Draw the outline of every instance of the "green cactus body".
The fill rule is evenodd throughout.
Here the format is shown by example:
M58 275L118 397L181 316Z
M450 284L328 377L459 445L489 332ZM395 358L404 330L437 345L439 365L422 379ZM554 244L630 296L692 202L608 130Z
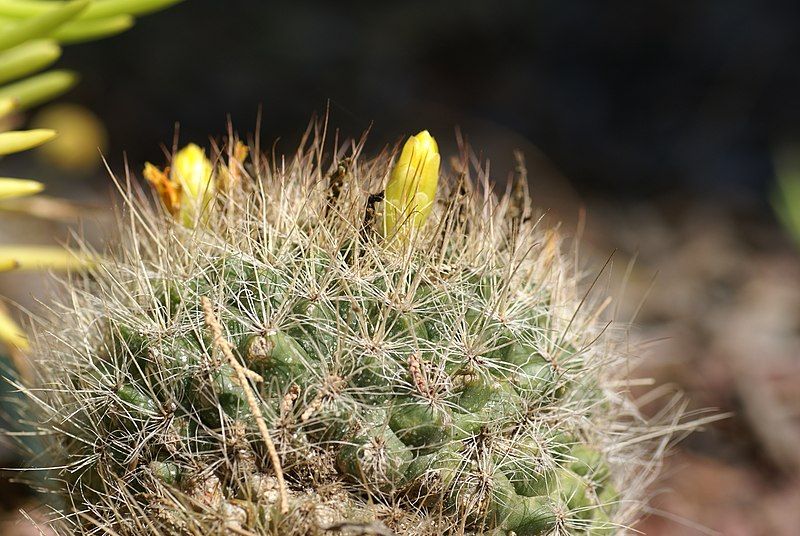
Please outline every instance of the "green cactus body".
M256 534L316 534L335 523L354 519L385 524L399 534L602 534L624 523L615 489L627 489L633 464L612 462L606 454L615 443L642 433L644 422L629 428L616 417L631 407L624 394L603 386L626 359L614 354L614 342L597 343L601 329L580 306L579 287L551 232L539 228L506 197L498 199L485 190L460 195L446 176L442 178L442 195L418 237L390 243L365 216L368 191L378 191L388 164L385 158L354 163L332 207L314 151L302 152L286 167L249 166L238 190L218 194L204 224L190 229L154 209L133 204L141 224L127 224L123 240L91 278L75 279L66 314L52 321L39 341L42 383L50 387L41 426L54 440L53 452L65 452L71 481L88 485L59 488L65 507L59 530L88 527L91 517L119 534L213 534L230 530ZM261 435L260 412L287 481L288 510L281 512L273 464ZM200 300L208 299L237 365L233 366L210 329ZM631 449L615 454L620 460L639 461ZM76 422L69 438L55 422ZM250 374L242 385L237 366Z

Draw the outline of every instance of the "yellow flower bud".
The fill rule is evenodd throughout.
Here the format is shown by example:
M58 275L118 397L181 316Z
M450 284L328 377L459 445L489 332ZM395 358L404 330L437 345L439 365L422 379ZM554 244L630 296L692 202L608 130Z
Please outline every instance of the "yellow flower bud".
M404 239L408 238L413 230L422 227L433 206L438 184L440 157L436 141L427 130L409 138L404 146L400 156L391 173L384 196L383 232L386 237L399 236Z
M182 192L181 201L181 214L184 224L188 226L194 222L194 216L208 205L214 195L214 186L211 180L213 169L211 162L206 158L204 150L194 144L189 144L178 152L173 158L170 175L173 182L181 185Z
M205 155L204 150L194 144L189 144L174 155L171 168L162 171L148 162L145 166L144 176L153 186L167 209L174 216L179 217L184 226L191 227L195 225L197 215L203 211L212 200L215 192L215 186L212 181L213 167L210 161Z

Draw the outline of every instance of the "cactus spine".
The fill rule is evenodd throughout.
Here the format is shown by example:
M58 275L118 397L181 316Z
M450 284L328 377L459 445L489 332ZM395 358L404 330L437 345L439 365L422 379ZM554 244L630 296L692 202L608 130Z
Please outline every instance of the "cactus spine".
M205 208L189 222L169 173L147 172L168 210L156 210L129 195L120 242L90 274L67 282L68 296L40 330L40 390L32 391L41 429L52 441L52 456L62 456L64 469L51 476L62 502L58 530L122 534L487 534L524 536L542 534L610 534L633 519L638 492L649 462L636 439L646 428L626 394L612 386L626 360L582 296L573 268L560 254L558 234L535 219L526 192L495 197L483 172L462 167L456 177L439 173L439 149L427 132L411 139L393 165L389 154L366 160L356 145L348 158L323 167L321 136L289 159L270 163L263 157L246 161L247 151L235 141L219 156L212 181L201 195ZM425 147L424 154L406 155L409 148ZM385 199L369 193L383 190L388 180Z

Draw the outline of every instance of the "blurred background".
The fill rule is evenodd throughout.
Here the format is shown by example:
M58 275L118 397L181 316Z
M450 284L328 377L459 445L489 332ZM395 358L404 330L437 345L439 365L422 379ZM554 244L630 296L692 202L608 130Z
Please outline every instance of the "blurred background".
M514 149L524 153L535 200L574 234L581 225L585 253L599 263L616 250L610 287L617 288L635 258L619 308L624 319L634 316L644 361L639 374L687 391L691 409L714 408L734 415L688 437L674 449L653 492L652 513L637 529L650 535L791 535L800 527L800 261L798 245L774 211L780 175L789 172L775 159L800 139L800 3L735 0L661 1L521 0L517 1L429 0L423 2L190 0L140 21L133 30L112 39L68 48L60 64L83 73L82 83L59 102L30 116L62 130L62 146L5 159L5 169L46 181L49 193L80 202L83 229L100 238L113 188L95 149L100 146L112 169L122 174L126 160L137 174L146 159L160 165L174 139L204 143L225 133L228 116L241 134L253 134L259 109L264 146L291 153L312 116L330 111L331 125L351 138L371 129L369 149L376 151L426 127L437 137L444 153L456 151L456 128L488 160L500 188L515 168ZM50 219L23 224L12 214L3 216L3 234L17 238L22 228L32 241L68 240L67 224ZM31 280L10 274L0 281L1 291L25 305L39 289ZM74 225L74 213L62 219Z

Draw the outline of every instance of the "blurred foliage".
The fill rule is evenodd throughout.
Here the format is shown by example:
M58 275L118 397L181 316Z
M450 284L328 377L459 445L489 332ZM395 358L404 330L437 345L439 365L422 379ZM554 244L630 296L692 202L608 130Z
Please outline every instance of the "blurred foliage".
M120 33L133 25L133 16L150 12L177 3L182 0L76 0L65 2L26 0L0 0L0 85L0 99L7 98L15 100L19 109L26 109L56 97L68 90L77 82L77 75L70 71L54 70L39 74L35 74L55 62L61 55L60 45L97 39Z
M57 109L42 117L41 124L47 127L28 130L11 130L20 120L13 113L23 111L60 96L78 81L77 74L67 70L52 70L41 72L61 57L61 45L98 39L119 33L131 27L135 17L176 4L182 0L82 0L60 1L24 0L0 0L0 157L38 147L54 138L57 133L49 127L69 125L62 140L49 151L50 158L66 167L82 165L88 157L79 151L86 149L87 141L95 144L93 150L104 145L104 134L96 119L79 109ZM60 247L34 246L2 246L0 250L0 272L30 268L68 269L83 261ZM0 200L34 195L44 188L43 184L35 180L0 177ZM24 334L4 309L0 308L0 340L10 346L12 358L18 350L28 347ZM25 366L23 360L15 359L16 369L22 373Z
M52 104L44 108L34 116L31 122L32 127L42 127L47 126L57 131L59 135L50 142L39 147L36 152L49 164L66 171L84 171L94 169L101 161L101 155L105 152L108 142L106 129L101 120L90 110L83 106L72 104Z
M777 155L775 164L776 172L776 185L773 195L773 206L784 227L788 230L796 242L800 246L800 147L795 146L790 148L784 148Z

